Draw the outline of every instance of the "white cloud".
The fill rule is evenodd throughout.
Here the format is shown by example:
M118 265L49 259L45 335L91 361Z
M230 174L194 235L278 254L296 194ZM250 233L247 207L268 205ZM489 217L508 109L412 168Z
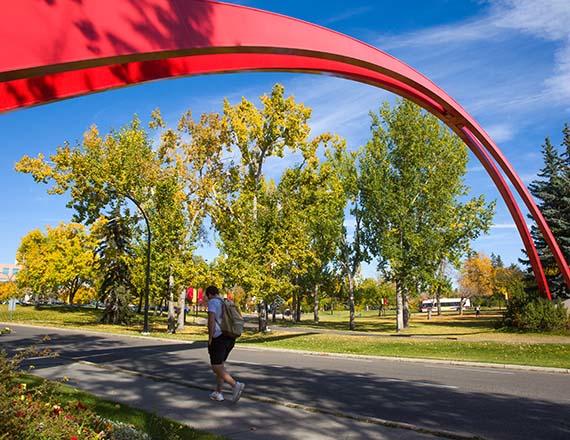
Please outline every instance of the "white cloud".
M514 136L515 132L514 128L510 124L504 123L499 124L495 124L487 127L485 127L488 134L498 143L500 143L511 140Z

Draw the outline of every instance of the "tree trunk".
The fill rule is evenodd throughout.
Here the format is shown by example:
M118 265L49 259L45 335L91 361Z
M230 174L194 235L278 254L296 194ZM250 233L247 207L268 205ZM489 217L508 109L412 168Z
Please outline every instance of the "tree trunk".
M266 332L267 328L267 317L266 313L267 309L266 308L265 301L262 301L262 302L258 304L258 328L259 332Z
M464 309L463 307L465 299L463 298L460 299L459 314L461 316L463 316L463 309Z
M179 309L178 318L178 322L177 329L184 329L185 319L185 303L186 297L184 289L181 289L178 296L178 305Z
M273 304L272 311L272 322L275 323L276 321L276 308L275 304Z
M315 283L314 290L314 322L318 324L319 322L319 299L318 295L319 291L319 285Z
M354 318L354 281L353 277L349 275L349 327L350 331L355 329Z
M441 288L439 285L436 290L436 294L437 310L437 315L440 316L441 316L441 301L440 303L441 295Z
M403 303L402 290L400 285L397 281L396 284L396 305L397 317L396 321L397 327L397 332L399 332L404 329Z
M295 316L295 320L296 322L300 322L301 320L301 298L299 293L297 293L296 309Z
M171 290L169 287L168 315L167 321L168 325L168 333L174 334L176 331L176 326L175 305L172 288Z
M79 278L80 277L76 277L73 281L70 288L69 299L69 305L73 305L75 296L80 287Z
M140 293L138 306L137 309L137 314L140 314L142 312L143 296L143 292L141 291Z
M408 296L407 292L404 290L402 291L403 299L403 320L404 328L409 328L410 313L409 308Z

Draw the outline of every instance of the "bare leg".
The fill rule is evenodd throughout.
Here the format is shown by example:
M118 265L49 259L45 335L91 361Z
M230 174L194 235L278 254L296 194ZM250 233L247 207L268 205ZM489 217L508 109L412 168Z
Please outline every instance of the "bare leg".
M221 393L223 388L224 382L223 378L221 378L216 375L217 386L216 387L216 391Z
M213 365L211 366L214 373L216 374L217 380L218 391L221 391L221 387L225 381L227 383L234 388L236 382L230 374L226 370L224 364L220 364L218 365Z

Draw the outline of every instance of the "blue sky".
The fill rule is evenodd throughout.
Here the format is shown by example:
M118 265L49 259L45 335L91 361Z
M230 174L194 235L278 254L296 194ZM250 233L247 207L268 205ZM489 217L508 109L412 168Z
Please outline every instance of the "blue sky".
M570 119L570 0L463 0L305 1L249 0L236 2L293 16L332 28L365 41L396 56L428 76L467 109L494 138L526 183L534 179L541 164L540 147L546 135L559 145L562 125ZM382 101L395 99L393 95L372 87L326 76L266 73L249 73L167 80L78 98L57 103L0 115L0 183L3 193L0 215L0 262L13 263L20 238L30 230L70 220L72 212L65 208L66 196L48 196L44 185L35 184L31 177L13 172L14 163L23 155L49 154L65 141L77 142L90 124L97 124L102 131L127 123L135 112L145 120L154 108L160 107L167 120L174 123L181 112L191 107L194 114L220 110L223 96L235 102L243 96L254 101L277 81L284 84L288 93L313 108L312 129L314 134L324 131L336 132L345 137L352 149L362 145L369 136L368 111L378 108ZM522 245L507 211L492 183L479 163L472 158L466 180L473 194L485 194L488 200L499 200L491 233L472 243L475 250L499 253L507 263L516 262ZM267 172L277 177L283 167L296 161L293 155L280 162L271 161ZM206 243L200 252L210 259L217 251ZM364 270L370 276L374 271L371 267Z

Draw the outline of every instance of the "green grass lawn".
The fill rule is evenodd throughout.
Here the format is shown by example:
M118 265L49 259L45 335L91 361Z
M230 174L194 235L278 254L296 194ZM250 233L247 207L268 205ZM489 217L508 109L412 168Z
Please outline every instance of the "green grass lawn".
M244 345L335 353L400 357L437 359L524 365L565 368L570 368L570 341L565 343L509 342L475 342L456 340L423 338L417 339L409 337L357 336L341 334L278 333L256 334L245 338L241 341Z
M222 440L226 437L224 437L201 431L135 408L99 398L93 395L64 384L56 384L56 396L63 404L76 401L80 401L99 416L118 422L126 423L134 426L135 428L148 434L153 438L175 439L186 440ZM21 378L30 388L36 386L44 380L36 376L28 375L22 375Z
M499 311L485 311L478 319L471 311L462 316L450 312L428 320L426 314L413 314L410 328L399 334L395 333L395 316L378 317L376 312L363 312L356 319L356 329L361 335L347 334L348 312L334 312L334 314L322 313L320 323L316 324L310 319L303 319L299 324L278 320L276 324L269 323L272 332L264 334L248 331L238 340L240 344L255 346L304 350L324 352L472 361L570 368L570 333L520 333L501 330L495 327L500 315ZM142 316L136 316L131 326L117 326L98 324L101 311L78 308L17 306L13 322L47 326L76 328L123 334L139 335L142 327ZM187 340L204 340L208 337L204 324L193 324L194 317L189 316L187 328L172 335L166 333L166 317L151 316L151 336ZM7 305L0 305L0 322L9 323ZM298 327L294 333L288 328L293 326ZM321 333L314 334L315 329L320 329ZM313 317L307 314L305 318Z
M63 306L42 306L38 307L17 305L15 313L9 314L7 310L7 305L0 305L0 322L30 324L40 326L88 329L86 330L123 334L140 335L143 325L143 316L134 314L129 326L121 326L99 323L103 311L90 308ZM188 338L196 340L207 340L207 331L204 325L193 325L194 316L187 316L188 324L184 330L174 335L167 334L167 321L166 316L156 316L151 312L149 319L149 325L152 336L159 337ZM205 314L200 312L199 317L204 318Z

